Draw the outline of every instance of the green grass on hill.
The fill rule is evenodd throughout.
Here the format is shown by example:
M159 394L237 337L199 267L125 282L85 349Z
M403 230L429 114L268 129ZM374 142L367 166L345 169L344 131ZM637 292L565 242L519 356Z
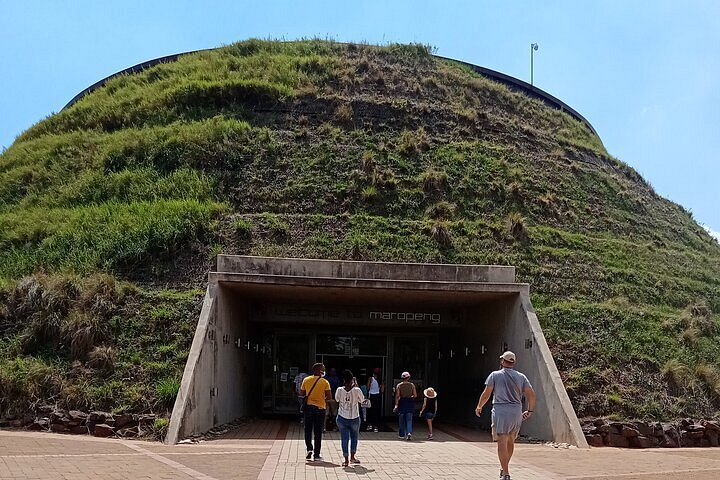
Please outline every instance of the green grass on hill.
M608 155L599 138L572 117L485 78L456 63L435 58L422 45L349 45L323 41L281 42L251 40L200 53L111 80L107 85L24 132L0 157L0 376L0 413L19 413L40 402L124 411L165 411L172 403L196 318L205 273L218 252L327 258L516 265L519 279L530 283L539 316L575 407L580 413L667 418L686 415L713 416L720 408L718 315L720 311L720 246L679 206L661 197L628 165ZM104 299L98 312L86 297ZM108 286L96 297L98 278Z

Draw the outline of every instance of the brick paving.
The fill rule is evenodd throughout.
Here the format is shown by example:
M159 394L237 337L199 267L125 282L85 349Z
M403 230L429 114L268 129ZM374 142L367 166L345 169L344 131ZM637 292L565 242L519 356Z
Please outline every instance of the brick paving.
M247 424L216 439L189 445L166 446L156 442L122 440L18 431L0 431L0 480L85 480L98 478L144 480L157 479L226 480L235 479L290 480L317 479L328 480L354 478L365 479L497 479L498 470L495 447L484 433L458 427L445 427L435 433L435 440L426 442L423 427L418 428L412 442L400 441L394 432L362 433L358 453L361 465L342 468L342 456L337 432L326 433L323 445L324 462L305 462L303 434L300 425L276 420L259 420ZM586 450L554 448L543 445L518 444L512 465L514 480L678 480L682 479L713 480L720 478L720 449L661 449L639 450L600 448Z
M400 440L395 432L361 432L357 455L362 464L344 468L338 432L328 432L323 441L323 462L306 462L303 431L299 425L293 425L288 432L287 439L283 441L278 463L272 474L258 477L263 480L287 480L344 479L357 478L359 474L368 479L438 479L443 478L489 480L498 478L499 467L495 453L492 449L478 448L475 443L464 442L444 432L436 431L432 441L425 440L426 433L422 428L417 428L412 442ZM510 469L514 479L552 480L559 478L539 471L527 465L518 465Z

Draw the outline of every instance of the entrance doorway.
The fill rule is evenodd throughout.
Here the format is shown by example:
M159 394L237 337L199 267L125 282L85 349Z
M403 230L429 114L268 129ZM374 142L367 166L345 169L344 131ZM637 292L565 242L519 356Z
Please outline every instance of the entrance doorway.
M366 384L369 377L375 368L380 368L385 371L386 356L359 356L331 355L317 354L316 361L324 364L328 373L333 367L337 372L338 377L342 379L342 372L346 369L352 371L358 381L358 385Z

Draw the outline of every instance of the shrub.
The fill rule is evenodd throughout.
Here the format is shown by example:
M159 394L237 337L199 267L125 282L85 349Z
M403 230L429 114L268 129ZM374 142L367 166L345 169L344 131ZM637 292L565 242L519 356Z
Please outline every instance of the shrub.
M121 294L116 283L115 278L111 275L100 273L96 273L86 278L82 283L79 300L81 306L87 310L98 316L105 317L111 314L115 310L117 301L121 298Z
M557 198L555 194L551 192L547 192L542 195L538 197L538 201L542 206L546 207L550 207L556 204L557 202Z
M30 357L18 357L10 359L6 358L0 359L0 414L12 417L25 414L37 404L55 396L59 394L63 387L62 373L57 367L42 360Z
M160 380L156 385L155 392L159 401L163 406L168 408L172 407L178 392L181 385L181 379L178 377L169 377Z
M393 171L389 169L378 169L376 168L372 175L372 184L377 187L384 188L388 190L392 190L397 187L398 181Z
M670 359L663 367L661 373L671 384L678 388L683 389L690 388L693 384L695 380L695 376L689 367L676 359Z
M710 392L717 397L720 398L720 372L718 368L710 364L706 364L700 363L695 368L695 372L699 380L701 380Z
M288 222L283 218L280 215L267 213L269 214L263 214L262 218L266 228L267 228L271 235L277 238L283 238L287 236L290 232L290 226Z
M403 130L398 143L398 151L406 156L428 151L430 147L429 140L424 128L420 127L417 131L413 132L408 130Z
M250 236L252 229L253 225L251 220L240 218L235 220L234 225L235 230L238 235L243 236Z
M107 373L113 372L115 366L116 354L115 350L109 346L97 346L92 349L88 355L88 366L92 369Z
M453 203L445 201L441 201L434 204L427 208L426 215L430 218L438 220L445 219L451 219L455 213L457 206Z
M350 253L350 257L354 260L363 260L363 255L362 251L363 243L362 238L358 236L353 236L351 239Z
M103 328L103 323L100 317L89 312L73 310L67 317L62 324L61 333L64 344L70 347L71 358L76 359L84 357L95 345L96 341L102 341L106 335Z
M374 185L370 185L365 187L364 187L362 191L362 197L366 202L370 202L376 199L378 195L378 191L376 187Z
M335 120L342 124L350 124L353 119L353 114L354 114L352 106L350 103L341 103L335 111Z
M506 219L506 230L508 234L513 238L517 240L526 240L528 237L528 231L526 226L524 217L520 213L514 212L508 215Z
M433 167L431 167L421 174L420 180L422 184L423 191L426 193L433 193L442 192L447 187L448 177L444 171L438 170Z
M690 327L685 329L680 333L679 337L682 342L688 345L693 345L697 344L700 338L701 334L700 330L694 327Z
M522 199L523 195L522 190L522 186L521 182L517 181L512 181L507 185L506 190L507 194L512 198L518 200Z
M442 247L446 248L452 246L452 240L449 228L449 224L443 220L437 220L432 223L431 230L431 237Z
M167 432L168 427L170 422L168 418L161 418L163 417L155 419L151 428L152 430L152 434L159 440L163 440Z
M365 151L361 158L360 165L360 169L365 175L370 176L375 172L376 164L375 157L373 153L369 151Z

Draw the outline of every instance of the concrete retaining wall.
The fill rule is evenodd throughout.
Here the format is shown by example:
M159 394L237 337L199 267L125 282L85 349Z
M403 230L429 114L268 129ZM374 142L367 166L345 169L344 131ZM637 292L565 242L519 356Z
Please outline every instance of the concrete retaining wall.
M210 284L207 289L198 323L184 371L180 389L177 395L165 441L170 444L177 443L181 437L197 432L204 432L210 430L215 424L213 402L210 394L215 382L214 375L217 363L215 355L217 348L217 344L211 333L216 322L216 306L217 284Z
M515 283L515 267L509 266L481 265L456 265L416 263L372 262L337 260L307 259L223 255L219 255L217 261L217 273L241 273L266 275L350 279L414 280L418 281L443 282Z
M541 439L551 439L557 442L567 443L587 448L587 443L554 361L531 303L528 290L516 297L511 313L511 319L506 328L506 336L509 348L517 354L517 368L528 376L537 394L537 405L534 413L523 427L522 433Z
M273 302L279 293L300 303L310 298L335 304L360 298L365 302L401 298L407 303L422 299L438 306L453 302L463 302L465 315L462 322L443 327L458 330L440 350L456 352L442 375L453 375L450 386L472 384L478 391L446 392L458 403L452 407L468 414L468 420L477 421L472 414L486 376L499 365L498 357L506 347L517 353L519 370L529 377L538 395L536 413L523 427L522 433L533 437L588 447L530 302L528 285L498 281L514 279L514 267L356 262L233 256L218 256L218 270L222 273L212 273L195 335L172 416L166 442L175 443L183 437L203 432L241 416L256 414L262 388L260 378L262 354L247 346L240 348L234 342L251 338L250 303L257 300L262 293L264 302ZM487 412L481 420L490 425ZM347 328L332 324L328 327Z

